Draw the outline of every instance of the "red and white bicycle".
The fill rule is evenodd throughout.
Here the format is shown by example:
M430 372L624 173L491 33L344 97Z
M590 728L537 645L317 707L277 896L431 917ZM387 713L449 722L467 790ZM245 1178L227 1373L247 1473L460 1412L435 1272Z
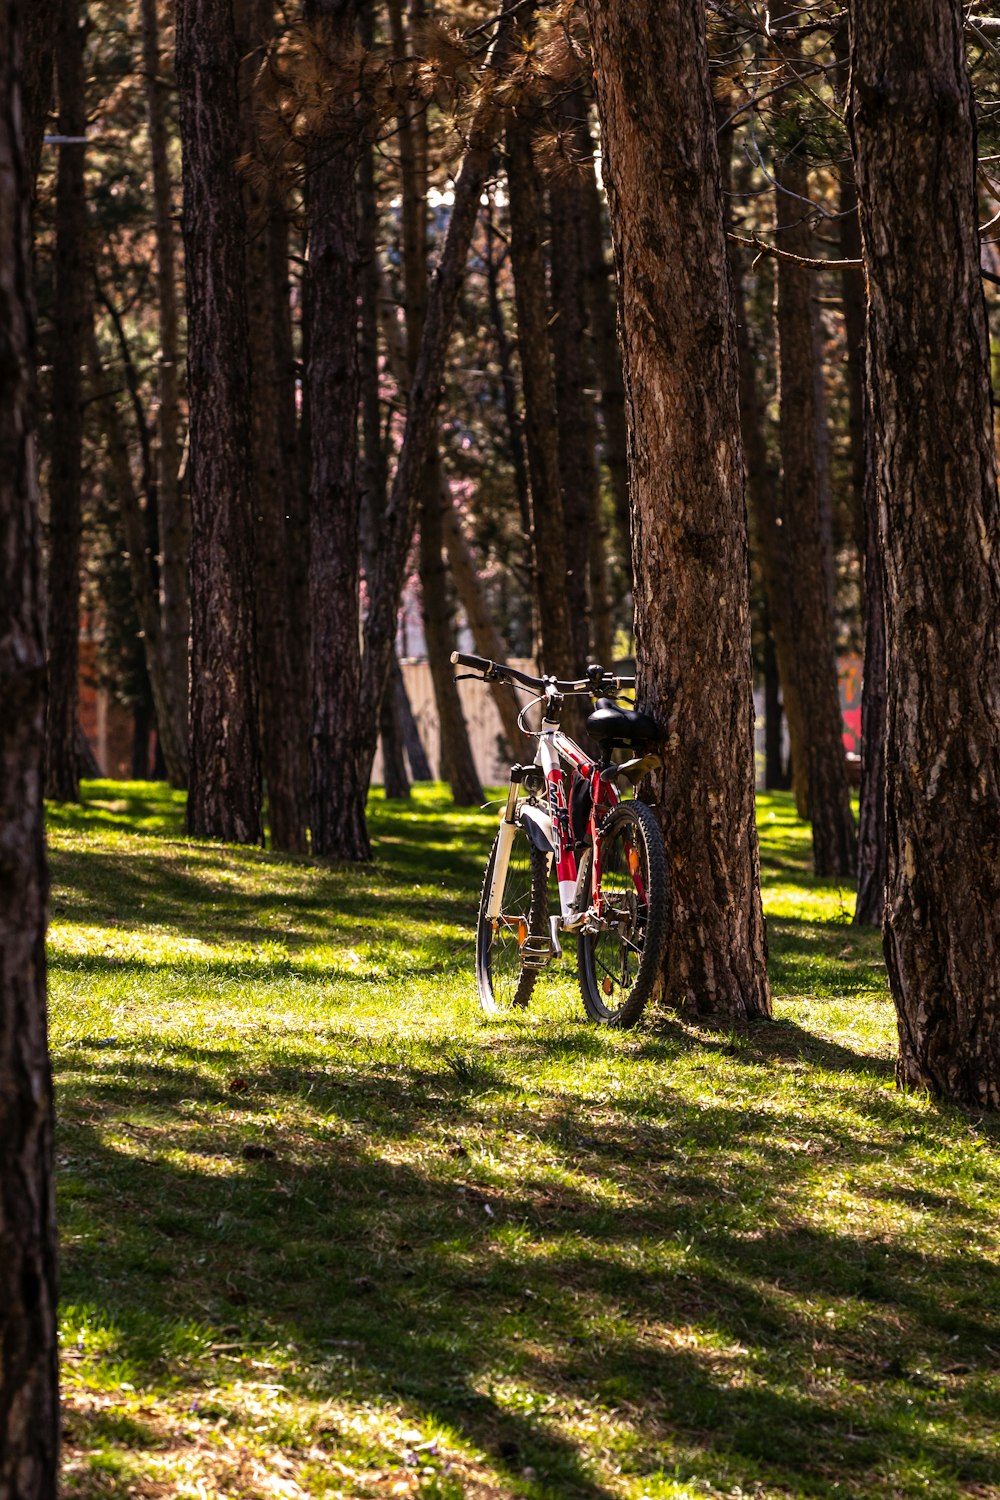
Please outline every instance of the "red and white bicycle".
M579 682L537 678L484 658L455 652L450 660L485 681L503 681L533 693L542 713L534 763L512 767L508 796L485 874L477 927L476 982L480 1003L489 1014L527 1004L541 969L562 952L560 934L576 935L578 973L585 1009L592 1020L624 1028L636 1024L650 995L661 960L667 929L667 884L664 845L653 813L640 799L619 797L618 781L635 782L660 763L654 748L664 735L650 715L621 707L613 701L634 687L634 678L619 677L594 664ZM601 751L596 763L560 728L565 696L584 693L596 700L586 728ZM549 870L554 865L558 887L559 913L548 914ZM611 759L615 748L631 750L632 758L616 766ZM570 767L570 794L562 761Z

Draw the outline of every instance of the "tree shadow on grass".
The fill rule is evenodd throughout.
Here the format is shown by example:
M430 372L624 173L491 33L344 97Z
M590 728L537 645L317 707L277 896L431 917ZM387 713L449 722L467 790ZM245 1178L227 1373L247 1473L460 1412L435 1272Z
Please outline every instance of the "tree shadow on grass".
M225 1048L170 1047L160 1065L98 1050L61 1090L65 1298L94 1306L132 1383L195 1389L253 1372L241 1352L212 1354L212 1344L262 1344L290 1355L280 1379L303 1393L365 1403L399 1402L423 1420L449 1427L486 1452L505 1482L526 1493L603 1500L619 1490L592 1464L593 1420L626 1435L618 1458L632 1474L670 1473L723 1486L761 1481L769 1493L874 1495L924 1493L915 1479L888 1482L917 1456L941 1494L1000 1479L996 1452L979 1416L1000 1338L1000 1296L992 1262L967 1242L949 1251L922 1249L891 1229L803 1224L800 1203L814 1187L818 1163L800 1150L795 1120L752 1105L704 1108L664 1091L654 1120L648 1101L580 1094L539 1104L530 1117L531 1148L510 1172L488 1166L526 1123L514 1100L476 1089L438 1059L380 1067L361 1046L324 1057L282 1048L279 1062L261 1059L238 1097L219 1075L233 1057ZM832 1098L821 1127L840 1171L871 1161L871 1138ZM938 1210L955 1240L976 1214L956 1196ZM877 1144L887 1177L906 1167L907 1138ZM175 1329L186 1317L208 1330L202 1352L187 1355ZM944 1145L958 1125L944 1116L922 1122ZM276 1154L246 1160L247 1144ZM591 1413L576 1435L572 1413ZM945 1374L961 1363L973 1378Z

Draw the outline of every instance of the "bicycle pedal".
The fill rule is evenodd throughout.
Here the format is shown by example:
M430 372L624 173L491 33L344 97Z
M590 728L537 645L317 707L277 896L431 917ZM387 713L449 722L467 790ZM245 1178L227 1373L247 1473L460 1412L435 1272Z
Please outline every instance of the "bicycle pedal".
M546 939L528 937L520 947L521 964L523 968L537 970L544 968L549 962L552 956L552 948L550 942Z

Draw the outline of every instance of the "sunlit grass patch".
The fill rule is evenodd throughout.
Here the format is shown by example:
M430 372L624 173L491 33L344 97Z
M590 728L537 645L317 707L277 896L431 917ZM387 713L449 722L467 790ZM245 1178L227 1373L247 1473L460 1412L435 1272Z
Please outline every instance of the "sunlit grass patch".
M92 783L82 810L56 808L53 819L52 1034L58 1084L67 1496L423 1496L423 1500L699 1497L1000 1497L1000 1294L996 1275L1000 1186L996 1126L894 1091L895 1024L875 935L851 927L849 895L809 874L809 840L786 796L761 798L761 844L777 1020L721 1033L655 1010L634 1033L601 1032L582 1020L572 955L542 975L526 1015L484 1019L473 1005L472 936L483 864L497 813L454 812L438 787L420 789L411 807L372 797L373 863L357 870L186 840L180 798L164 788Z

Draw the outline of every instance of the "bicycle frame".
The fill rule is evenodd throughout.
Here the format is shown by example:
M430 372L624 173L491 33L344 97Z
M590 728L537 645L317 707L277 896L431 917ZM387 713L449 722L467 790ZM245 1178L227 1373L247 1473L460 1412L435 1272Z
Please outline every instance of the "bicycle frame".
M560 904L560 915L552 920L554 939L556 927L569 931L577 927L600 890L600 851L596 831L601 810L608 810L620 800L615 785L601 780L601 770L553 720L542 720L534 764L544 772L546 809L518 800L519 783L512 781L501 828L502 835L495 862L487 912L491 918L498 918L511 849L519 817L528 817L542 833L556 869ZM588 826L593 852L589 899L583 899L585 893L578 890L580 874L570 825L565 776L561 763L561 758L590 781L591 805Z

